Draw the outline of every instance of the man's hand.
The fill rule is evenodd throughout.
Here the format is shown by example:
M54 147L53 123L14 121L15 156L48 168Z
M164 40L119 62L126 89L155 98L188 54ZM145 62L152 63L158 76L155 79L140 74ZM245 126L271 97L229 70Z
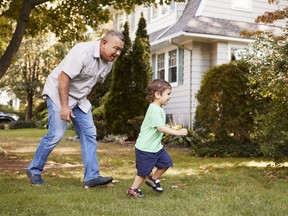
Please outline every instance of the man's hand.
M74 118L75 118L75 117L70 107L68 106L62 106L60 112L61 121L62 120L68 122L68 123L71 122L71 117Z
M71 121L71 117L73 118L75 117L71 109L68 105L68 95L70 83L70 79L68 75L64 72L63 71L59 74L58 81L58 88L60 100L61 107L60 114L61 119L69 123Z

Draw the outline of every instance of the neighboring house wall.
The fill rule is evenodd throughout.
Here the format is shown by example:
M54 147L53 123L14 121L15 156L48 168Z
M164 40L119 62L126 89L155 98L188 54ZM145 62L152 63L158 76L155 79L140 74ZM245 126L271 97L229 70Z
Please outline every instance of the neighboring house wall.
M4 90L0 90L0 105L10 106L11 105L14 110L19 110L20 106L20 101L21 103L20 99L16 98L16 97L13 93L12 95L8 93L8 92Z

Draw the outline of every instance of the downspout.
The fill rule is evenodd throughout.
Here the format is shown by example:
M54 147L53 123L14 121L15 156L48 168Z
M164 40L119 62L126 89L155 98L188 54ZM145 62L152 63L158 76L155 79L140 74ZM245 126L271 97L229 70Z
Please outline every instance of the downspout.
M192 75L192 53L193 49L190 49L182 45L176 44L176 43L171 40L173 39L169 39L169 43L170 43L185 50L188 50L190 54L190 63L189 80L189 126L188 128L191 129L190 127L192 127L193 122L192 118L193 100L191 99L192 95L191 96L192 92L192 83L191 85L192 79L191 81Z

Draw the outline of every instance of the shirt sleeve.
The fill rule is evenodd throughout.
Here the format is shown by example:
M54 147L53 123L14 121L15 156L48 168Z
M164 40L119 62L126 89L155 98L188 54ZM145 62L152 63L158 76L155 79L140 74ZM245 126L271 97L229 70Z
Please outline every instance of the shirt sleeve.
M161 108L157 109L154 109L152 112L151 119L152 117L151 122L152 127L157 127L166 125L165 124L165 114L164 117L161 109Z
M85 56L85 53L83 52L83 48L77 44L69 51L69 52L66 56L61 63L62 63L62 71L63 71L72 79L78 75L80 73L82 69L84 64L83 64Z

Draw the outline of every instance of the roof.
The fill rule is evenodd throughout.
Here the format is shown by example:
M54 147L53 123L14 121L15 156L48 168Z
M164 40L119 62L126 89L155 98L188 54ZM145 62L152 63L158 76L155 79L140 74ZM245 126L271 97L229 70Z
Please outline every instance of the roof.
M207 34L208 39L210 35L215 35L227 37L243 38L247 38L249 37L240 36L241 31L245 30L251 32L255 31L260 30L260 31L271 30L275 32L279 32L281 28L274 26L270 26L252 23L237 21L215 18L216 17L195 16L196 12L200 5L201 0L188 0L188 1L182 15L178 21L178 22L171 26L166 28L166 32L162 29L161 33L156 34L159 37L155 37L155 34L150 39L150 42L155 42L160 39L172 37L172 35L181 32L186 33L203 34Z

